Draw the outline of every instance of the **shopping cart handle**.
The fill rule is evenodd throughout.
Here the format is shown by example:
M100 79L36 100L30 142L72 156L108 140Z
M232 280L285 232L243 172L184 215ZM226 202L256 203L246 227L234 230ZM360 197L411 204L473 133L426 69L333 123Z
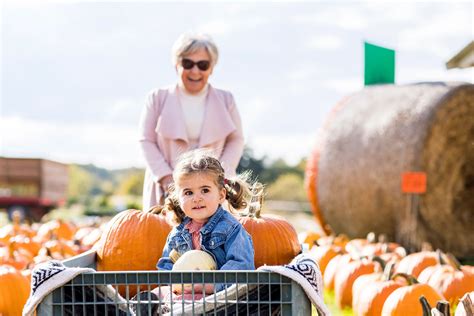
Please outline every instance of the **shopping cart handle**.
M96 250L92 249L73 257L67 259L62 261L63 264L67 267L76 267L91 268L95 269L96 267Z

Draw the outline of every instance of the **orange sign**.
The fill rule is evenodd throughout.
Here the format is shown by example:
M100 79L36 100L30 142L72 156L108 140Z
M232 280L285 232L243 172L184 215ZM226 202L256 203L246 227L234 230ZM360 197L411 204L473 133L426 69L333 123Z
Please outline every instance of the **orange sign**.
M404 172L406 173L402 173L402 179L401 188L403 193L412 193L419 194L424 193L426 192L427 182L427 177L426 173L422 172Z

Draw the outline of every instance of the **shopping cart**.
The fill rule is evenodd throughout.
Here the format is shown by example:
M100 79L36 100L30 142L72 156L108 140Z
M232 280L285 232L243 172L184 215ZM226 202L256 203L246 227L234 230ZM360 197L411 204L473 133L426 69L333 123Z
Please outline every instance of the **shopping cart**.
M309 300L301 286L291 279L277 273L258 271L146 271L122 271L104 272L82 273L64 285L56 289L45 297L39 305L37 311L37 316L52 315L194 315L311 315L311 305ZM141 295L134 296L133 294L151 290L158 286L168 286L177 285L183 287L187 284L227 284L224 290L210 294L193 293L172 299L152 297L146 292ZM96 254L93 250L64 261L64 265L68 267L83 267L96 268Z

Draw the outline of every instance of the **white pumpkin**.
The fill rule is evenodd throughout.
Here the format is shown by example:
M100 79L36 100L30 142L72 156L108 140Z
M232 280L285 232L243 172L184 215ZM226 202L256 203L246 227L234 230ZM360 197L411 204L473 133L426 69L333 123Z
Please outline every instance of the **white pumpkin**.
M211 255L204 251L198 250L190 250L181 255L176 261L173 266L172 270L175 271L206 270L217 270L217 265L215 261ZM183 286L180 284L173 284L172 286L173 292L180 293L184 290L191 292L192 290L192 284L184 284Z

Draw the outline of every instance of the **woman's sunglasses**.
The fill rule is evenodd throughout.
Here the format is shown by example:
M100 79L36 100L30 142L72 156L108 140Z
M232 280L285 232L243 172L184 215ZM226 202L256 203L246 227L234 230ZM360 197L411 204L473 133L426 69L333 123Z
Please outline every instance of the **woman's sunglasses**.
M199 61L195 62L189 59L183 58L181 63L183 68L187 70L188 70L192 69L195 65L202 71L207 71L210 67L210 61L204 60Z

